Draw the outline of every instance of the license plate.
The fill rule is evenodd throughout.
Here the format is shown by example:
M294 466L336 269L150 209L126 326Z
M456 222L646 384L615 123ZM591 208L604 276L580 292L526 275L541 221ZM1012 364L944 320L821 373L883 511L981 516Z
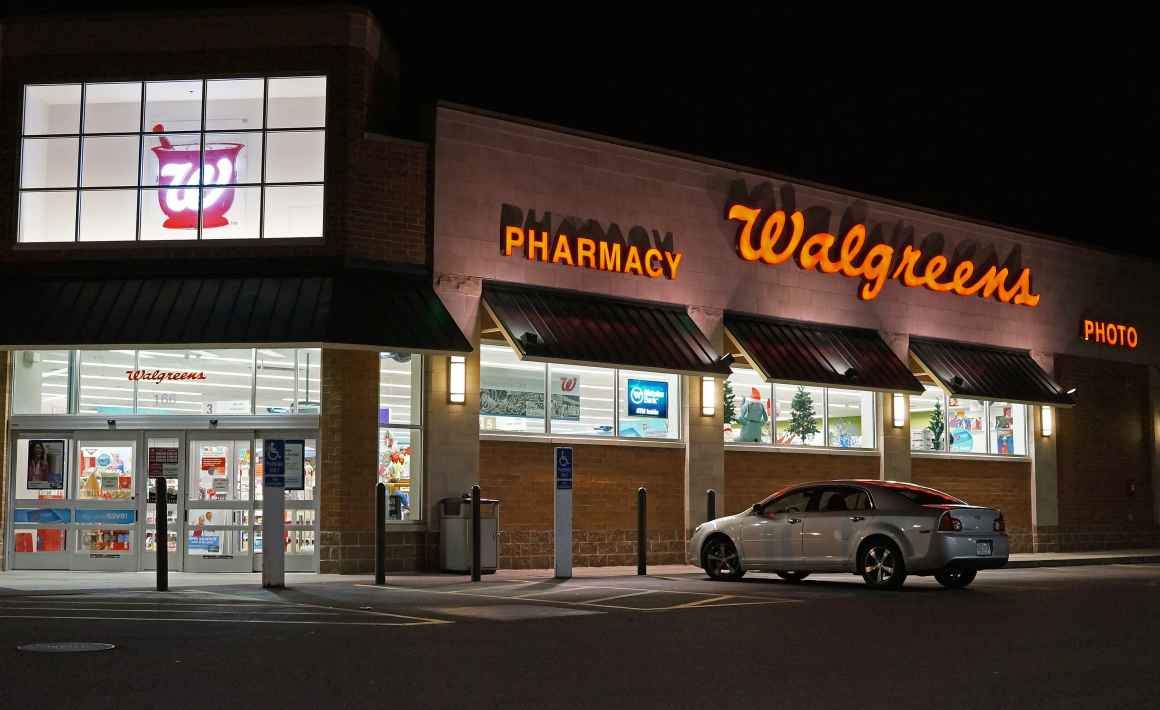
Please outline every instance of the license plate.
M992 541L977 541L977 556L992 556Z

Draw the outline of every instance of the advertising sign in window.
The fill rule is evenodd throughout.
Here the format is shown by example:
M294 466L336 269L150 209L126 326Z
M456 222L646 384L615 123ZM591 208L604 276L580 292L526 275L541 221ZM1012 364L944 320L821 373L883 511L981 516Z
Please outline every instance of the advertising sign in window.
M28 440L27 488L34 490L60 490L64 488L65 440Z
M627 385L627 403L629 416L637 417L668 418L668 383L663 381L629 379Z

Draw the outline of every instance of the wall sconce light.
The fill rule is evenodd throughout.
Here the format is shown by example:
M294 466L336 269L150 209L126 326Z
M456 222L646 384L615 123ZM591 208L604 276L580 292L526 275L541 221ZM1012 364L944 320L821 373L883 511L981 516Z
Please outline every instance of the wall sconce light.
M715 378L703 375L702 380L701 395L702 399L701 406L701 412L703 416L713 416L715 413L715 404L717 399Z
M464 356L449 356L449 382L448 399L450 403L461 404L465 402L466 379L466 365Z
M892 422L894 427L899 428L904 426L906 418L906 395L902 393L893 393L892 398Z
M1041 433L1043 437L1048 437L1052 436L1054 427L1053 414L1053 408L1049 405L1041 405Z

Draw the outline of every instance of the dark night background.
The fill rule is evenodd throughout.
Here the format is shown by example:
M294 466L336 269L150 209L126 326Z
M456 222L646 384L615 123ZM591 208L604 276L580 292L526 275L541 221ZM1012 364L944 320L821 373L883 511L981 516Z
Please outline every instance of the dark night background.
M1026 12L972 6L974 15L852 12L838 8L755 10L728 3L702 5L696 10L631 10L622 5L486 6L465 10L441 3L366 3L378 16L402 60L402 106L392 131L418 136L422 107L441 99L722 160L1111 249L1159 258L1156 151L1152 139L1160 104L1155 57L1147 37L1129 37L1134 25L1147 26L1145 17ZM7 8L11 14L97 10L75 2L14 2ZM111 2L103 10L139 9L140 4Z

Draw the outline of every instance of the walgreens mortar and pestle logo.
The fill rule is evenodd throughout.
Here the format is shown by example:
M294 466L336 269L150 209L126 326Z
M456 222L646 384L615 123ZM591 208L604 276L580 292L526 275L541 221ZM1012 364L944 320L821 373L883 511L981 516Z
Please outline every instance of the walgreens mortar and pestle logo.
M243 144L227 142L206 144L204 152L204 177L202 173L202 147L201 142L175 145L165 136L160 136L160 146L151 148L158 160L158 182L169 189L160 190L158 196L159 205L167 218L162 226L171 229L191 229L197 227L199 191L203 185L207 189L202 200L202 228L225 227L229 222L225 215L232 205L235 193L234 187L223 187L235 180L236 166ZM164 132L163 124L153 125L153 133Z

